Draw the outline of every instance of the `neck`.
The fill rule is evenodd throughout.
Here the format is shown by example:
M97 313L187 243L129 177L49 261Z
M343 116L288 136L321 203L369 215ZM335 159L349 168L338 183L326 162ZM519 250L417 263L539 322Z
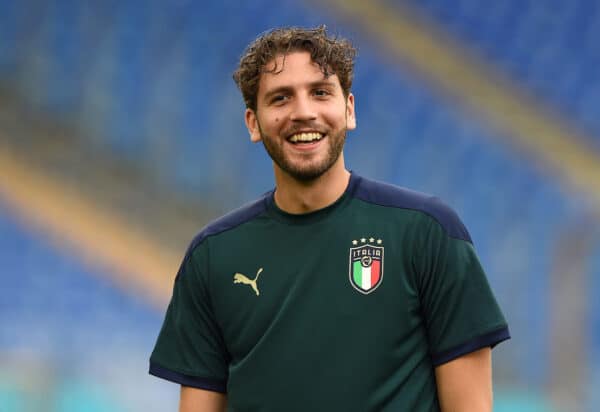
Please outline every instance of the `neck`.
M275 166L275 172L276 190L274 196L275 202L279 208L288 213L295 214L302 214L312 212L321 209L330 205L340 198L345 191L348 185L350 177L350 173L345 169L343 154L341 154L337 162L326 172L318 178L308 182L300 181L292 177L288 174Z

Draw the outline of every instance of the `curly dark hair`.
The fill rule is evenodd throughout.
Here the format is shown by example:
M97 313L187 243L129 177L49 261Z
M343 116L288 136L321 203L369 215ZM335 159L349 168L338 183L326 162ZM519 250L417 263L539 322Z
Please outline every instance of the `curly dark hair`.
M318 64L325 77L335 74L338 76L344 95L348 97L352 85L354 62L356 50L349 41L340 37L328 36L324 25L314 28L303 28L291 27L274 29L261 35L247 47L240 60L238 68L234 73L233 77L243 96L247 108L256 110L257 102L258 86L261 74L266 72L279 73L284 67L275 67L270 70L265 69L266 65L278 55L298 51L306 51L310 53L312 61Z

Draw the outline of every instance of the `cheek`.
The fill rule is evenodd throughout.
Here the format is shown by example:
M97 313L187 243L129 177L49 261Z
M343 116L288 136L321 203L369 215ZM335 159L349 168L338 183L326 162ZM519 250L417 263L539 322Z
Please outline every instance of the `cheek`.
M346 122L346 112L343 110L333 110L323 114L323 118L329 123L332 125L338 125L345 124Z

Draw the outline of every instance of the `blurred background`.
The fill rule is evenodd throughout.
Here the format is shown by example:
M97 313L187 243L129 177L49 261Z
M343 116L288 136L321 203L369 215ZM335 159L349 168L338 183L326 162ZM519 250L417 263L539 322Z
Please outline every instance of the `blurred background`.
M600 70L600 2L593 0L495 0L385 0L257 1L129 0L0 0L0 412L143 411L176 410L179 386L148 376L148 360L170 296L174 275L188 243L207 221L273 188L272 168L262 146L251 144L243 123L243 103L231 77L243 48L259 33L279 25L312 26L326 24L330 31L351 39L359 49L353 91L356 97L358 128L347 137L347 165L360 174L440 196L460 214L468 228L511 328L512 340L494 349L495 411L534 412L596 411L600 402Z

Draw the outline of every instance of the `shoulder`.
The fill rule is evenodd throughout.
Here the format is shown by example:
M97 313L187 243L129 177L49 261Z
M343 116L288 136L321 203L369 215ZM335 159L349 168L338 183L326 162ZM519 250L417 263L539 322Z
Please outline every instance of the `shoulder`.
M439 198L428 194L386 183L368 179L361 177L357 177L357 181L353 193L353 197L368 203L384 207L418 211L428 216L437 222L450 237L465 240L472 243L469 233L456 212Z
M263 214L267 209L267 201L272 194L272 191L266 193L256 200L230 212L214 220L205 226L194 238L190 244L186 255L188 255L207 238L236 228L243 224L248 222Z
M208 224L194 237L185 253L183 260L176 275L176 279L179 279L186 270L187 265L194 261L193 257L196 251L200 250L206 239L212 236L216 236L227 231L232 230L250 221L263 214L267 209L267 201L272 194L272 191L266 193L258 199L239 208L225 215L214 220Z

